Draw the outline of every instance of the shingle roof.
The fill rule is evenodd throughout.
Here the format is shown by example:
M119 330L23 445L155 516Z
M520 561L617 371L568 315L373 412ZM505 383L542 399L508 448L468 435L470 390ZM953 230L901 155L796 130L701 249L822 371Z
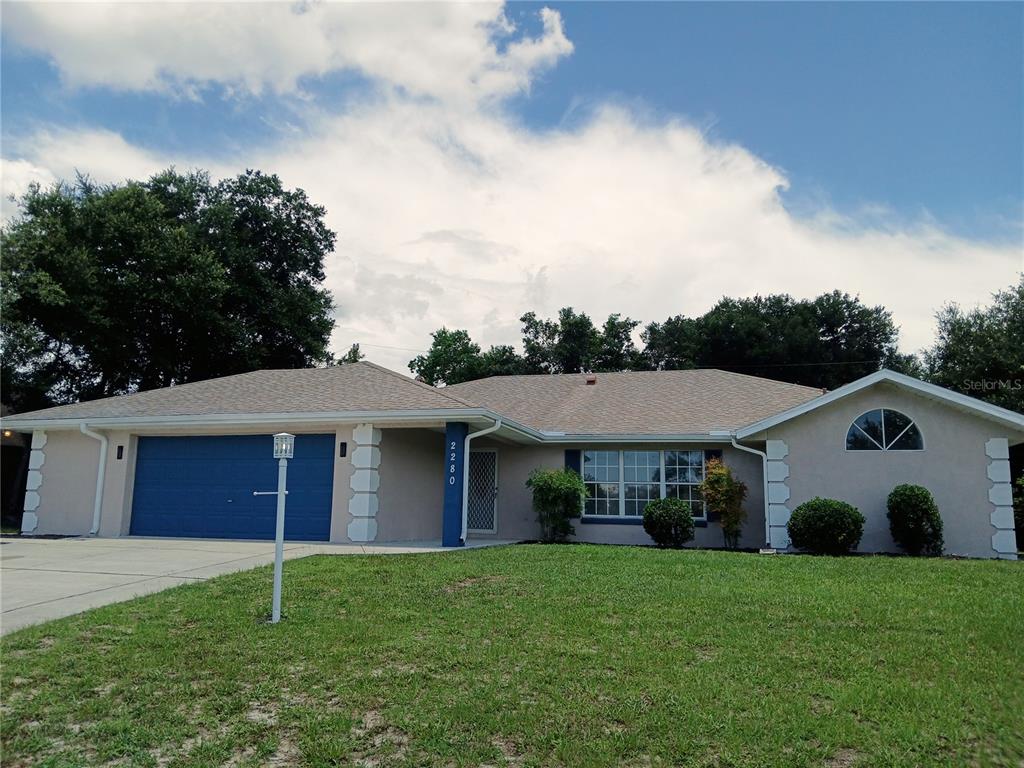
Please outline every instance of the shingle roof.
M187 416L244 414L453 409L473 407L453 393L434 388L382 367L364 361L325 368L263 370L130 394L12 415L11 418L80 419L85 418Z
M571 434L705 434L714 430L735 429L801 404L822 395L819 389L723 371L702 369L673 371L493 377L445 387L445 392L488 408L534 429ZM586 385L587 376L596 376L596 384Z
M589 374L596 376L596 384L586 385L588 374L493 377L437 389L377 365L363 361L328 368L265 370L13 415L9 419L81 419L295 413L439 410L485 408L535 430L578 434L699 434L741 427L809 401L822 393L817 389L717 370L699 370Z

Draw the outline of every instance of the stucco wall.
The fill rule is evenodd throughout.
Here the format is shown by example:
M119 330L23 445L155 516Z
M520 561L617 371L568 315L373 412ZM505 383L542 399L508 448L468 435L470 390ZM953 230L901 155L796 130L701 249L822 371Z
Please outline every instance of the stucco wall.
M441 539L442 511L444 491L444 435L440 432L423 429L383 429L380 444L380 487L378 492L379 508L377 515L377 542L428 540Z
M440 539L444 488L444 439L440 432L418 429L383 429L382 433L377 542ZM536 467L563 468L566 449L583 446L525 446L482 437L472 442L472 450L493 450L497 451L498 485L497 507L498 529L496 534L470 532L470 539L491 538L511 540L531 540L539 537L539 528L532 506L532 496L526 484L529 475ZM741 537L740 546L755 548L764 544L763 497L760 458L725 446L722 458L748 486L748 520ZM597 543L652 544L641 525L595 524L576 522L576 540ZM694 546L723 546L720 527L712 522L709 526L697 529ZM608 446L608 449L660 449L666 446Z
M351 426L338 426L335 432L334 469L331 522L329 538L331 542L348 542L347 527L351 519L349 508L349 501L353 495L350 481L353 471L351 460L354 445ZM340 457L340 443L346 443L346 456Z
M531 446L503 443L485 438L472 441L472 449L489 449L497 451L498 482L497 511L498 529L497 534L470 533L471 538L495 538L509 540L536 540L540 534L535 512L532 508L532 494L525 485L530 474L536 468L562 468L564 464L564 450L558 447L546 446Z
M789 476L786 481L791 495L786 505L790 510L816 496L840 499L856 506L867 519L860 551L898 552L890 535L885 501L892 488L901 483L919 484L932 491L943 519L946 553L979 557L995 557L992 542L993 529L990 519L993 507L989 500L988 460L984 444L993 437L1007 437L1007 431L994 423L885 383L848 397L769 430L767 439L784 441L788 449ZM845 438L851 422L864 412L878 408L893 408L914 419L924 439L924 451L845 451Z
M43 451L46 459L40 469L42 480L38 489L39 505L35 512L39 520L33 534L88 534L92 523L95 487L99 458L99 441L78 432L51 430L46 432L46 441Z
M134 481L137 438L127 432L119 431L108 433L108 445L103 494L100 530L100 536L114 536L127 535L129 531L131 508L132 492ZM117 459L118 447L122 447L122 457Z

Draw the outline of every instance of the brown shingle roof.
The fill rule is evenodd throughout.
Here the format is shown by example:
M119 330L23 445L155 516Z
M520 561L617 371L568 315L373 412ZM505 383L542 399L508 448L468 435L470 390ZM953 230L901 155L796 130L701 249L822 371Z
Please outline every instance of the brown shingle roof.
M741 427L805 402L821 394L817 389L717 370L702 370L592 374L597 383L586 385L587 374L494 377L442 388L432 387L366 361L327 368L265 370L13 415L9 419L77 419L336 412L433 410L486 408L535 430L573 434L698 434Z
M459 398L456 393L434 388L382 367L364 361L326 368L263 370L120 396L106 398L14 415L9 418L79 419L83 418L176 416L183 415L242 414L454 409L474 407Z
M819 389L723 371L702 369L674 371L493 377L445 387L444 391L488 408L534 429L571 434L704 434L714 430L735 429L808 401L823 394ZM596 376L596 384L586 385L587 376Z

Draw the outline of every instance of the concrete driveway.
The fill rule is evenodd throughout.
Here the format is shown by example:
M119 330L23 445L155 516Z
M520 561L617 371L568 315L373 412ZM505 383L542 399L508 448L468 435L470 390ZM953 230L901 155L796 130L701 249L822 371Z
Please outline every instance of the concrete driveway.
M274 542L138 538L103 539L99 538L39 539L8 537L0 540L0 633L7 633L22 627L207 578L272 563L274 555ZM387 545L350 545L286 543L285 558L290 559L315 554L383 554L442 551L436 543ZM478 547L508 542L471 542Z

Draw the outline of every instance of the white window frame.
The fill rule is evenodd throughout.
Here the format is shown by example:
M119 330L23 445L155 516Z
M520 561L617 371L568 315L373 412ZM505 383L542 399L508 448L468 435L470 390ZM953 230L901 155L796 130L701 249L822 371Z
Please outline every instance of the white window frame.
M623 488L623 462L622 451L610 449L596 448L594 449L581 449L580 454L580 476L585 478L586 470L586 463L585 456L586 452L599 453L616 453L618 462L618 479L616 483L619 494L617 498L619 511L617 515L592 513L587 515L585 504L583 517L589 520L618 519L624 517L624 501L622 496ZM588 482L584 479L585 485L607 485L612 484L601 481ZM596 497L589 497L597 502Z
M695 487L700 485L700 483L695 484L691 483L676 483L668 484L665 478L665 456L666 450L662 450L661 453L662 498L666 498L667 489L668 485L675 485ZM668 450L677 451L695 451L699 450L701 454L702 468L701 475L706 478L707 458L707 451L703 449L681 448L666 449ZM703 512L701 516L692 516L695 521L707 522L707 506L705 502L702 506Z
M592 522L612 520L626 520L637 521L642 520L642 515L626 515L625 478L625 468L624 455L627 450L635 452L648 453L656 451L659 455L659 498L666 498L668 485L697 487L700 483L666 483L665 458L666 451L697 451L701 452L702 468L702 476L706 476L707 454L705 449L685 448L655 449L633 449L615 449L618 456L618 507L619 511L617 515L583 514L583 519ZM583 448L580 454L580 474L584 476L586 465L585 456L586 452L612 452L612 449L597 448L591 449ZM693 516L694 521L707 522L707 508L705 503L702 516ZM585 481L586 485L608 484L599 481L591 482ZM641 484L654 485L654 483L634 483L629 484Z
M879 406L862 412L851 421L847 431L843 435L843 441L844 451L848 453L873 455L876 450L852 449L848 447L848 437L850 430L855 429L878 447L877 452L886 453L909 453L922 452L926 449L924 434L917 423L916 419L901 410L884 406ZM891 445L912 427L916 427L921 438L921 448L913 449L892 449L881 444L857 425L857 421L867 414L875 411L882 411L883 443L887 442ZM886 410L898 413L907 418L911 422L891 441L886 440L885 431L885 414Z

